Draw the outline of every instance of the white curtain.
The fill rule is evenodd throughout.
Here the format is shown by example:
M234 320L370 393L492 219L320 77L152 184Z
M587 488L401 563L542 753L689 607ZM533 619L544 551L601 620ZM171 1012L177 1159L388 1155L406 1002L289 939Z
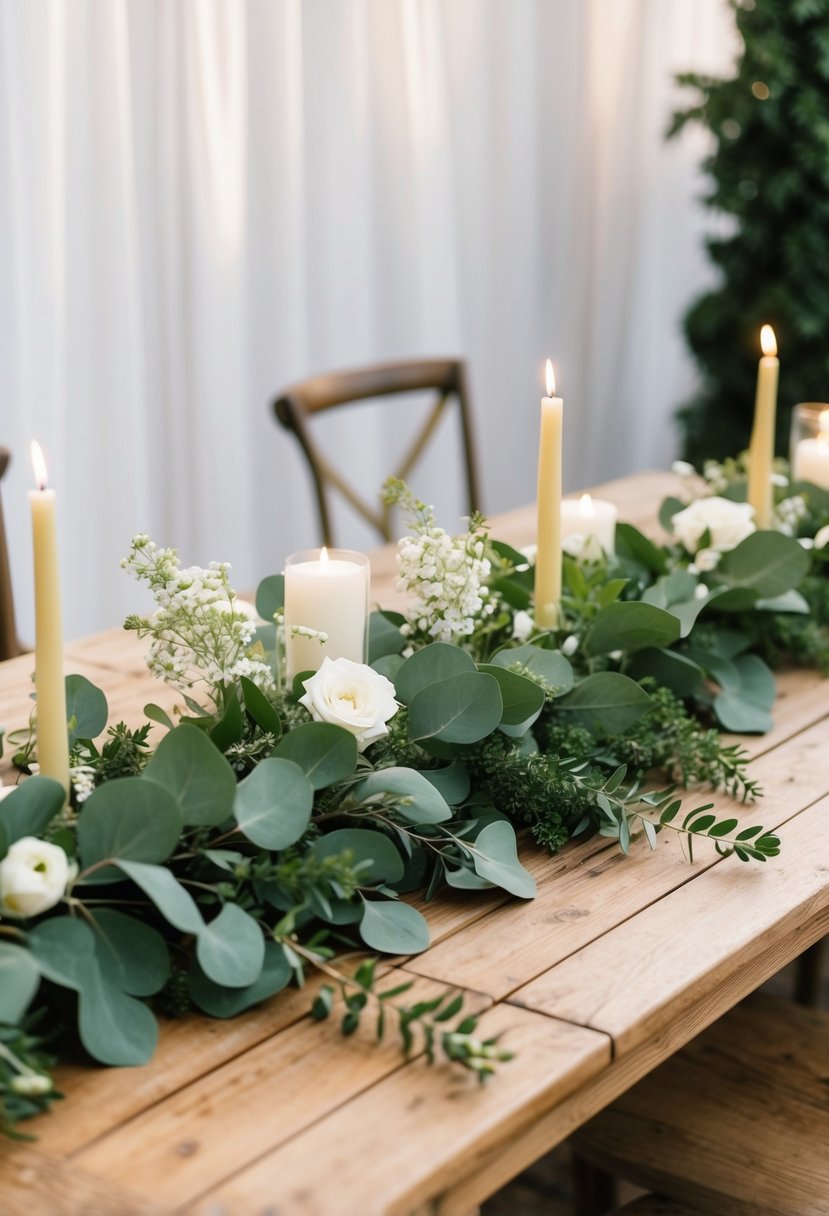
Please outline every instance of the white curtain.
M0 438L16 455L3 489L21 634L33 637L27 496L29 439L41 439L59 496L66 627L69 638L115 623L141 601L117 563L136 530L179 548L185 563L230 559L237 586L248 588L317 536L307 478L298 453L270 416L269 401L282 386L318 371L396 357L462 352L470 363L487 510L498 511L532 498L542 360L555 358L567 409L566 462L568 488L668 461L676 449L671 413L694 382L677 321L708 275L700 247L706 220L699 205L702 135L665 145L662 136L678 96L671 75L687 67L721 72L733 58L736 35L724 0L0 0ZM400 428L377 413L357 433L335 421L332 447L371 494L393 462ZM434 471L414 485L453 525L459 508L456 440L448 430Z

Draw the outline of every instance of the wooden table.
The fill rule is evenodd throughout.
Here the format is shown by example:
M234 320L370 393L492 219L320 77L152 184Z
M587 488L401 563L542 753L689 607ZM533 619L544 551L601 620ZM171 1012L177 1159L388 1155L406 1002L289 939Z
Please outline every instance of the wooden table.
M367 1032L344 1041L335 1024L311 1024L308 991L288 991L230 1023L194 1018L164 1024L156 1059L140 1070L63 1067L58 1075L68 1099L29 1127L38 1137L37 1145L0 1147L0 1211L6 1216L125 1216L179 1212L210 1216L463 1216L829 930L829 688L813 673L781 674L772 733L746 741L766 795L759 808L744 808L719 795L716 808L781 830L783 854L764 866L720 859L712 851L690 866L665 836L654 855L638 843L627 860L604 838L567 848L554 857L526 845L521 856L538 880L538 899L528 904L500 893L445 894L425 909L435 943L427 953L398 964L424 994L462 985L486 1032L504 1031L517 1056L482 1090L467 1075L402 1059L394 1042L378 1047ZM113 715L137 721L147 699L170 704L176 699L146 675L133 636L114 631L69 647L70 665L105 687ZM665 475L645 474L601 488L633 523L652 523L654 505L674 483ZM0 721L16 726L24 718L31 658L26 656L0 667ZM532 537L532 511L496 519L493 534L516 543ZM385 552L374 569L392 570Z

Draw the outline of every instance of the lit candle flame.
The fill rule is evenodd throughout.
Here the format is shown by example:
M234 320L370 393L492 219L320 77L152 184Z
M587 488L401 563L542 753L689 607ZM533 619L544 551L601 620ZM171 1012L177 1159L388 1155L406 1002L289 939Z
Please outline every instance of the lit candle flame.
M547 396L551 398L555 395L555 376L552 361L548 358L546 361L546 382Z
M760 339L762 352L764 356L776 356L778 352L778 348L774 331L771 325L765 324L761 327L761 332Z
M580 499L580 515L584 517L592 517L594 513L592 498L589 493L584 493Z
M821 413L818 420L818 424L821 438L829 439L829 409L825 409Z
M319 559L322 564L328 563L329 559L327 548L323 546L320 551L320 555Z
M31 455L36 483L40 490L45 490L48 482L47 470L42 450L40 445L36 440L32 440L31 445Z

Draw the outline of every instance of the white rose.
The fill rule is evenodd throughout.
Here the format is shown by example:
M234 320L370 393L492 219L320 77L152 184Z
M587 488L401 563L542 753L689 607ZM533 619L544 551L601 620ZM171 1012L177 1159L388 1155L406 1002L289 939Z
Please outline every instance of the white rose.
M756 530L753 520L754 510L750 504L736 502L716 496L698 499L673 516L672 526L674 533L689 553L695 553L706 530L710 535L710 548L722 552L732 549L749 535Z
M305 695L299 699L316 720L340 726L356 736L359 750L363 751L369 744L389 734L385 723L398 711L394 687L388 679L367 666L344 658L333 660L326 656L318 672L304 682Z
M34 837L23 837L11 845L5 858L0 863L0 913L13 918L26 918L35 916L54 906L63 896L68 882L75 872L62 848Z
M707 548L698 550L695 556L695 563L696 571L709 572L715 569L719 562L721 557L721 552L714 548Z
M819 529L814 538L814 547L818 549L823 548L829 544L829 525L827 525Z

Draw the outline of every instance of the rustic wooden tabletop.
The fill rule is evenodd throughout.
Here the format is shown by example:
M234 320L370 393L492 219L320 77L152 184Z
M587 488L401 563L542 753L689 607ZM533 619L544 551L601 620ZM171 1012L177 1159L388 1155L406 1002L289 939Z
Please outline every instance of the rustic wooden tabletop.
M614 843L598 837L551 856L526 843L521 858L538 880L538 897L531 903L512 901L501 892L442 896L424 908L434 943L427 953L397 964L424 995L462 986L470 1008L483 1010L482 1031L503 1031L516 1056L487 1086L418 1058L405 1062L393 1042L378 1046L368 1032L343 1040L335 1023L310 1023L308 991L289 991L227 1023L194 1017L164 1023L156 1057L136 1071L67 1064L58 1075L68 1097L49 1115L26 1126L39 1139L33 1144L0 1146L0 1210L4 1216L121 1216L182 1212L211 1216L467 1216L478 1204L829 930L829 769L827 685L811 672L779 674L772 732L743 741L754 758L752 773L765 789L761 814L716 794L716 809L781 830L782 854L763 867L705 853L691 866L664 836L654 854L640 841L625 859ZM105 689L113 716L137 723L148 700L171 707L177 697L147 675L135 637L116 630L67 647L68 665ZM665 474L642 474L599 488L620 505L621 517L645 527L672 480ZM0 720L11 729L25 721L32 659L25 656L0 666ZM534 514L526 509L493 520L493 535L518 544L532 539ZM391 554L384 550L375 563L374 599L390 604Z

